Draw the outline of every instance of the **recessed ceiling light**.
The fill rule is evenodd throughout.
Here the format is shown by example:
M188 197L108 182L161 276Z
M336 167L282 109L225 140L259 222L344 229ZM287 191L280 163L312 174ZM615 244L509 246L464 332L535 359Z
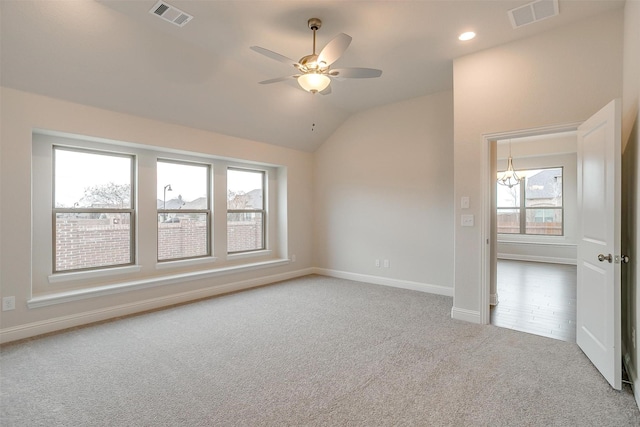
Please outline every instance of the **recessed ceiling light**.
M471 31L467 32L465 32L459 35L458 39L462 41L467 41L472 39L476 37L476 33Z

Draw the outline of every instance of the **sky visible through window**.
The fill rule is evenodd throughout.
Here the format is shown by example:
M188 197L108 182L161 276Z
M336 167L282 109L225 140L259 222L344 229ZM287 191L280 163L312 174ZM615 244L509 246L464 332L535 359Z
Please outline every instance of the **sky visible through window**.
M207 194L207 167L203 165L187 164L159 161L157 164L157 200L164 200L165 194L165 186L170 185L171 191L167 188L166 199L170 200L181 196L184 201L188 202L193 201L199 198L206 198Z
M85 194L85 189L94 186L107 184L111 182L120 185L130 184L131 176L131 157L106 155L94 153L61 149L55 149L55 187L54 204L58 207L72 207L83 206L83 198Z
M242 192L246 194L255 189L262 189L262 173L255 171L247 171L230 169L228 172L228 190L232 191L236 193Z
M56 207L81 207L86 188L111 183L119 185L131 184L131 164L132 158L127 156L118 156L63 149L56 149L55 158L55 189L54 202ZM167 162L158 162L157 183L157 198L163 201L165 185L171 185L172 191L167 191L166 198L170 200L181 195L185 201L192 201L200 197L206 197L206 167L201 165L190 165ZM228 178L233 191L247 193L255 189L262 188L262 175L258 173L248 173L244 171L229 170Z

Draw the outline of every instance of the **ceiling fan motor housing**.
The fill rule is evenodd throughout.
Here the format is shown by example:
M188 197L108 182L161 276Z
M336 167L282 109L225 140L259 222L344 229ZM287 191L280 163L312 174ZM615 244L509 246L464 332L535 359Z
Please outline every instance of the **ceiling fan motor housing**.
M322 25L322 21L318 18L310 18L308 21L308 27L312 30L316 30L320 29Z
M318 54L312 54L302 57L298 62L302 67L301 71L306 72L323 72L327 71L329 67L324 63L318 62Z

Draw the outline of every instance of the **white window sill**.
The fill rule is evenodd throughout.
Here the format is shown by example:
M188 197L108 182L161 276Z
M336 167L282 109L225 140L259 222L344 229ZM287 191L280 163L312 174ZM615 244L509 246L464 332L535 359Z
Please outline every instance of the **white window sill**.
M27 305L29 309L37 308L76 301L154 287L182 283L187 281L203 279L225 275L278 266L285 265L291 262L287 259L273 260L207 270L181 273L163 276L124 282L108 285L69 291L34 297L27 301Z
M227 256L227 260L232 260L245 259L261 257L265 256L269 256L273 253L272 252L271 250L261 250L257 251L245 252L240 253L228 254Z
M554 246L575 247L577 243L572 243L563 238L554 237L550 237L544 240L524 239L504 239L498 238L496 243L503 244L529 245L548 246Z
M201 257L203 258L198 258L179 260L173 260L161 261L157 262L155 268L158 269L167 269L176 267L180 267L206 264L210 263L214 263L217 259L216 257Z
M48 283L60 283L74 281L116 275L130 274L131 273L139 272L142 268L138 265L133 265L129 266L117 267L112 268L73 272L52 274L48 276Z

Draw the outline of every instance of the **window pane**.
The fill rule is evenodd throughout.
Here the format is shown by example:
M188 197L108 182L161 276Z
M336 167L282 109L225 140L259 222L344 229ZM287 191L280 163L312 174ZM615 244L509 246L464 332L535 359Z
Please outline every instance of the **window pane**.
M503 234L520 234L520 213L519 209L497 209L497 232Z
M158 161L157 166L157 209L209 209L208 196L208 184L209 168L205 165L199 165Z
M228 249L228 253L256 250L264 249L264 245L263 238L264 234L263 229L263 214L259 212L246 212L242 213L227 213Z
M552 168L554 169L533 170L528 172L525 186L526 198L525 203L526 207L562 207L562 168Z
M510 188L503 185L497 184L497 206L506 208L513 207L511 208L519 207L520 201L520 183Z
M61 271L127 264L132 263L131 252L131 215L127 213L89 213L80 211L76 213L56 213L55 239L56 243L55 258L55 271Z
M158 160L157 165L157 209L163 212L158 212L158 261L206 256L210 254L209 246L209 228L210 224L209 199L209 189L210 169L207 165L184 163Z
M191 213L182 215L170 213L172 214L158 214L158 260L176 259L203 256L208 255L208 214L204 213Z
M243 170L229 169L227 174L228 200L227 208L235 210L242 209L263 209L263 190L264 172L258 171L247 171Z
M545 235L562 235L562 209L527 209L526 218L526 234Z
M54 208L72 208L127 209L132 207L131 187L132 165L132 157L69 150L55 147L55 175Z

